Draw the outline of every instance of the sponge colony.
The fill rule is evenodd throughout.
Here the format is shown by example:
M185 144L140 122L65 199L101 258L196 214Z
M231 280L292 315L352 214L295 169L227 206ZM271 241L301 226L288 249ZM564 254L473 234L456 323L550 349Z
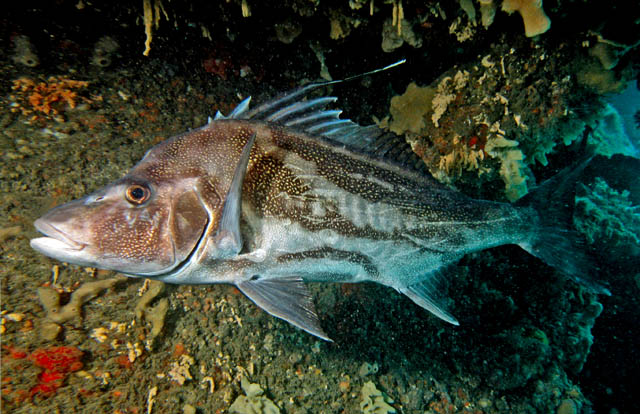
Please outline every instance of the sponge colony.
M551 22L542 7L542 0L504 0L502 4L502 10L510 14L516 11L519 12L523 20L525 28L525 35L528 37L533 37L546 32L550 27Z

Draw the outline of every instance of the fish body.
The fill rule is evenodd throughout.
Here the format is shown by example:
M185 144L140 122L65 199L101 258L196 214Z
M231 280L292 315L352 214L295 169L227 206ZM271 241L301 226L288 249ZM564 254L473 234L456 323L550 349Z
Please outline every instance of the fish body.
M447 322L458 324L447 308L440 286L444 268L468 253L504 244L517 244L577 279L583 276L587 258L574 251L574 242L555 221L564 217L560 207L543 216L538 207L554 186L562 192L572 176L568 172L545 187L538 195L516 205L472 199L435 181L404 142L374 127L363 127L339 118L340 111L325 108L336 98L328 97L302 99L322 84L313 84L298 89L250 110L246 99L227 118L219 114L205 126L170 139L152 148L125 177L86 197L55 208L34 223L37 229L47 236L31 240L31 245L42 253L66 262L115 270L134 277L145 277L178 284L232 283L264 310L326 340L304 282L375 282L394 288ZM572 254L572 258L558 259L558 252Z

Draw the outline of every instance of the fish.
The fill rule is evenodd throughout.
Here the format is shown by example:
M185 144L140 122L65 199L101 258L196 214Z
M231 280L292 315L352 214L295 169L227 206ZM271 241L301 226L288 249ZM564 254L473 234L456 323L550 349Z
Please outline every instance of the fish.
M342 110L331 108L337 97L311 95L317 89L391 68L401 62L343 80L313 83L294 89L251 109L249 96L226 117L219 112L206 125L171 138L151 148L125 176L84 197L53 208L33 223L42 236L29 241L33 249L59 261L116 271L132 277L153 279L174 284L232 284L264 311L324 340L331 340L322 328L307 282L355 283L372 281L394 289L449 324L460 324L451 312L445 289L447 270L466 254L505 244L515 244L598 293L610 293L592 277L594 265L580 245L579 237L570 228L570 214L565 206L572 195L572 185L584 165L557 174L514 204L474 199L435 180L405 140L374 125L362 126L340 117Z

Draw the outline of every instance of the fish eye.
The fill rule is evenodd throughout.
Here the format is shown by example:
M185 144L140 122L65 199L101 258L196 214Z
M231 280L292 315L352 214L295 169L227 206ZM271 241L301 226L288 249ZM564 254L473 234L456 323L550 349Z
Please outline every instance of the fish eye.
M140 205L146 202L150 198L151 192L147 187L138 184L134 184L129 186L126 190L125 195L126 200L132 204L136 205Z

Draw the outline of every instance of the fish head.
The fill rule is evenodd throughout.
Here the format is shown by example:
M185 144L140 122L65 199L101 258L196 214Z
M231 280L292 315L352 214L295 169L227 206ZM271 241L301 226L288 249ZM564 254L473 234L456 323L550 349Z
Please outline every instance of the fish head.
M75 264L113 270L133 276L144 277L157 277L172 272L188 261L203 237L209 225L211 206L204 203L200 189L203 185L197 177L182 176L177 173L169 177L150 174L144 163L123 178L89 195L54 208L35 221L35 228L46 236L31 240L31 245L35 250L58 260ZM207 197L215 210L216 196Z

